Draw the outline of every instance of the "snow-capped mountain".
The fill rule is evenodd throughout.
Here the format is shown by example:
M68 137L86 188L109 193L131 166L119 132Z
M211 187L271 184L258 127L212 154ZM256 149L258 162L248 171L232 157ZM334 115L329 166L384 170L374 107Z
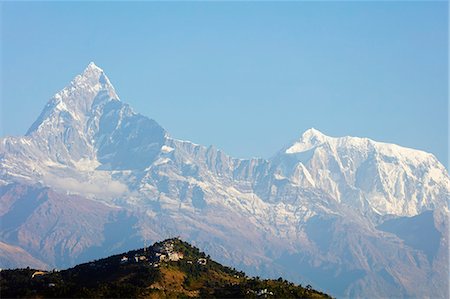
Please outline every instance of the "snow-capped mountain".
M207 147L173 138L154 121L133 111L129 106L121 101L103 70L91 62L84 72L51 99L25 136L2 138L0 144L0 174L1 266L45 263L49 267L63 267L141 245L144 240L153 241L178 235L207 249L213 258L242 267L256 275L284 276L328 291L335 295L352 297L377 294L381 297L448 297L448 205L450 188L448 172L433 155L424 152L362 138L350 137L332 138L314 129L307 130L298 140L283 148L271 159L236 159L213 147ZM3 263L7 256L10 264Z
M350 137L336 138L329 137L314 129L310 129L303 134L300 140L289 146L276 157L277 171L280 176L288 177L291 182L306 187L315 187L330 193L335 200L354 206L358 206L378 215L414 216L426 210L434 209L437 205L442 204L446 200L436 200L439 196L448 195L448 175L446 170L432 154L395 145L378 142L365 138Z

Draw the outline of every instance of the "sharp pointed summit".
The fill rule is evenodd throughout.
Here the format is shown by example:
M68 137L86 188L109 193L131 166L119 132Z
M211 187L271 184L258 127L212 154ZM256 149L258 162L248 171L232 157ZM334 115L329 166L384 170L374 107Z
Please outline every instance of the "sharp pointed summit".
M93 69L98 70L103 72L103 69L102 69L95 64L95 62L91 61L86 68L85 71L91 69Z
M84 69L83 73L76 77L75 77L74 81L77 82L92 83L95 85L99 83L104 87L108 86L112 87L112 84L110 82L103 69L97 66L94 62L90 62L86 68Z
M63 93L68 87L70 90L79 89L86 89L89 91L94 92L107 91L110 97L115 99L119 99L109 79L106 75L103 69L97 66L94 62L90 62L86 68L84 69L83 73L75 77L71 84L62 91ZM59 93L55 96L57 96L61 93Z
M87 66L83 71L83 72L76 76L73 81L89 80L98 81L102 75L105 76L104 71L104 70L97 66L94 62L90 62Z
M73 165L82 159L87 159L92 162L90 167L97 167L99 163L103 163L102 168L111 168L130 167L135 168L144 167L154 159L163 143L165 136L165 131L156 122L136 113L126 104L120 101L112 85L102 69L92 62L64 88L53 97L49 101L38 118L30 128L27 134L37 140L40 146L50 150L50 156L52 160L65 165ZM128 152L133 152L133 150L140 153L134 153L132 157L128 157Z
M97 66L94 62L90 62L81 74L77 75L67 86L57 93L50 99L38 118L28 130L27 135L31 134L43 125L48 125L58 123L67 123L69 120L79 122L81 126L85 125L87 120L95 111L96 107L110 101L120 101L112 84L102 69ZM54 121L46 121L50 119Z

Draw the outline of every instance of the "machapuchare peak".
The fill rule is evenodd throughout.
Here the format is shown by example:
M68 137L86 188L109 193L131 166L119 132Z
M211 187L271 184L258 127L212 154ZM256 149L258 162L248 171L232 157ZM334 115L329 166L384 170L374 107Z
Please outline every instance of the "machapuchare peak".
M120 100L113 86L104 71L93 62L90 62L83 72L75 77L70 83L69 85L55 95L54 99L63 101L70 106L75 103L78 108L82 108L81 110L85 112L91 110L93 104L99 100L99 97L106 99L111 99Z
M50 127L54 127L56 122L65 126L73 120L84 124L99 104L108 102L113 100L118 102L119 98L109 79L101 68L97 66L94 62L90 62L86 68L78 75L65 87L57 93L50 99L38 118L28 130L27 135L28 135L40 128L45 131L51 131ZM48 126L49 128L45 129L41 126Z
M85 88L88 87L108 89L114 89L109 79L106 75L103 69L97 66L94 62L90 62L88 65L80 75L76 76L72 82L72 85L78 85Z
M102 72L103 72L103 69L102 69L95 64L95 62L91 61L86 68L85 71L90 70L98 70Z

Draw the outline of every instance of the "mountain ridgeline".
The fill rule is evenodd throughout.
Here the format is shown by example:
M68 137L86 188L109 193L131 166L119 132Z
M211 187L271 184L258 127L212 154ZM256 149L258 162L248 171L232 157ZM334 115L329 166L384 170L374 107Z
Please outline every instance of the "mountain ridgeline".
M0 285L2 293L2 298L154 298L315 298L332 298L326 294L315 290L309 285L305 287L288 282L280 277L276 280L262 279L258 277L249 277L243 272L222 265L214 261L203 252L187 243L177 239L170 239L155 244L151 247L135 250L79 265L69 269L60 271L46 271L31 269L4 270L0 274Z
M1 138L0 143L0 267L67 268L87 261L137 248L146 240L154 241L178 236L203 248L217 261L244 270L252 276L282 277L298 283L311 284L335 297L422 297L449 298L449 215L450 182L448 170L430 153L357 137L330 137L315 129L308 130L269 159L237 159L212 146L207 147L174 138L156 122L136 112L121 100L103 70L92 63L63 89L51 98L25 136Z

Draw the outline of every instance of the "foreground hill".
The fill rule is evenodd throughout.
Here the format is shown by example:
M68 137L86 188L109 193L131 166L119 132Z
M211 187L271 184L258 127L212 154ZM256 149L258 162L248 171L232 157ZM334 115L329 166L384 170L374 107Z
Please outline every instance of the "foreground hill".
M250 278L244 273L219 264L191 245L178 239L169 239L150 247L132 251L76 266L66 270L49 272L27 268L28 269L5 270L1 272L1 298L17 298L21 297L42 298L66 298L70 297L79 298L149 298L174 297L241 298L269 297L276 298L332 298L327 295L313 289L309 286L303 287L289 282L280 278L276 280L263 280L258 278Z

